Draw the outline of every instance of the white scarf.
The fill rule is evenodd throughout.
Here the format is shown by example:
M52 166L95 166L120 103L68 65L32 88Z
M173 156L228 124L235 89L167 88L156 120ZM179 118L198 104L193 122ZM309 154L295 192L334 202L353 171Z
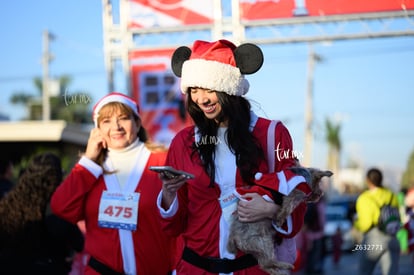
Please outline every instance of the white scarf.
M146 148L144 143L138 141L138 138L136 141L124 150L116 152L119 154L128 154L132 151L135 152L135 159L131 158L131 163L135 164L131 168L127 182L123 186L122 188L115 173L111 174L105 174L104 177L105 183L108 191L131 193L135 192L145 168L151 152ZM133 241L132 232L124 229L118 229L123 260L123 265L125 273L129 275L137 274ZM106 170L113 171L114 169L110 158L108 157L104 164Z

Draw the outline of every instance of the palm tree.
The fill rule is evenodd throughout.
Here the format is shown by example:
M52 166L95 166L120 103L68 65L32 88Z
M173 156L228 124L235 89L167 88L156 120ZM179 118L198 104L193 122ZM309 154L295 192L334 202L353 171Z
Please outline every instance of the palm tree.
M59 86L59 92L57 96L51 96L50 99L51 113L50 115L51 119L61 119L69 122L82 123L90 121L90 115L89 106L90 100L84 100L75 104L67 104L66 98L68 89L72 81L71 76L64 75L58 78ZM11 104L20 104L24 106L28 109L28 115L27 120L42 120L42 97L43 83L40 77L33 78L33 83L38 93L38 96L33 95L23 91L14 92L10 99ZM87 93L74 92L76 93L70 93L71 98L90 98Z
M326 134L326 141L328 145L328 150L327 163L328 169L330 169L334 174L334 176L339 174L338 173L340 164L340 156L341 146L340 133L341 125L338 123L336 124L331 121L327 118L325 122Z

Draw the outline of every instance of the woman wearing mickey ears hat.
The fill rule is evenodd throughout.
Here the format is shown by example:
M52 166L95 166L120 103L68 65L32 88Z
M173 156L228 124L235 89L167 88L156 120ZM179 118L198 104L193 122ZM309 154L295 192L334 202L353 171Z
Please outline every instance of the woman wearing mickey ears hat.
M137 103L131 98L123 94L114 92L103 97L93 108L93 118L96 128L91 130L85 153L53 195L51 203L52 209L55 214L73 223L84 220L86 226L85 249L90 258L84 274L169 274L173 269L174 251L175 242L173 238L167 237L160 227L155 202L162 184L156 173L149 170L149 166L163 165L165 161L166 151L158 150L149 143L145 130L142 126Z
M227 243L232 212L237 211L240 221L245 222L252 222L262 219L272 219L279 208L278 204L266 201L257 193L246 193L240 197L244 200L239 200L234 195L235 188L248 187L259 182L263 185L273 186L281 193L296 187L307 194L311 192L303 177L295 174L289 168L296 164L295 157L284 152L292 152L292 140L287 128L280 122L270 132L270 139L281 150L270 150L275 160L274 165L268 165L267 149L270 120L259 117L251 110L250 102L243 96L248 92L249 84L244 75L254 73L259 70L263 62L263 56L260 48L252 44L243 44L237 47L232 42L225 40L210 42L197 40L191 49L185 46L176 49L172 57L172 69L176 76L181 77L181 90L186 96L186 107L195 124L179 132L173 140L170 146L166 164L195 175L195 179L163 179L163 186L157 201L164 230L173 236L181 235L184 245L182 257L177 267L177 274L266 274L257 264L256 259L239 251L236 256L227 250ZM302 227L306 206L303 202L294 211L281 228L274 225L278 238L284 247L284 260L293 264L296 254L293 238ZM264 176L255 179L255 174ZM277 173L268 173L272 169Z

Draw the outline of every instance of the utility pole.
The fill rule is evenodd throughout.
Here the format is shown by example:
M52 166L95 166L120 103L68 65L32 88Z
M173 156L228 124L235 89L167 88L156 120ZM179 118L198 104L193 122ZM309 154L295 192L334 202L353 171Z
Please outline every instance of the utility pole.
M43 46L42 65L43 69L42 92L42 117L43 121L49 121L50 119L50 108L49 87L49 64L53 59L53 57L49 50L49 42L54 39L54 35L52 34L47 30L46 29L43 33Z
M312 44L310 44L309 47L308 71L307 82L307 89L305 105L305 130L304 153L304 166L309 167L311 166L312 157L313 135L313 96L314 68L316 63L322 61L322 58L314 52Z

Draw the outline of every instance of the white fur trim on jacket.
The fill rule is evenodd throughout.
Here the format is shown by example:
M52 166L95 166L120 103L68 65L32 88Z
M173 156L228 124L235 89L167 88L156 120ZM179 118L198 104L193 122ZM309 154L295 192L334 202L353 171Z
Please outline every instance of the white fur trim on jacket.
M275 229L276 230L281 233L286 235L291 233L293 229L292 217L290 214L286 219L287 228L286 230L281 227L277 226L272 220L272 224Z
M220 92L224 92L230 95L241 96L247 94L249 87L249 83L240 72L239 68L230 65L215 61L202 59L192 59L184 62L182 69L181 88L183 93L186 93L187 89L191 87L196 87L208 89Z
M286 176L283 171L279 171L281 172L277 172L276 174L279 180L279 185L278 190L281 194L286 195L288 195L292 190L296 188L296 186L303 182L306 182L305 178L302 176L297 176L299 175L294 176L288 180L287 180Z

